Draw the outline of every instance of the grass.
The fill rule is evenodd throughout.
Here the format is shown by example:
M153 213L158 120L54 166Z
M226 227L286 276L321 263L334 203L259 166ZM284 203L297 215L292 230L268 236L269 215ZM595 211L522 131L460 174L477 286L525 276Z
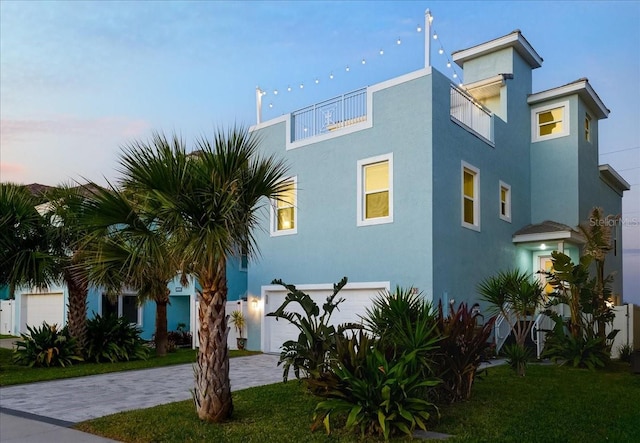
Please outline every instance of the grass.
M18 338L18 337L11 335L4 334L0 334L0 339L7 339Z
M4 386L60 379L108 373L129 370L145 369L180 364L191 363L195 362L197 351L190 349L179 349L175 352L169 354L165 357L160 358L153 355L149 359L114 363L80 363L69 367L31 368L14 364L12 359L13 351L9 349L0 348L0 386ZM251 355L258 353L253 351L233 351L229 351L231 358L235 357Z
M574 442L594 442L605 441L628 442L640 441L640 376L631 374L628 365L615 364L607 370L591 371L556 366L530 365L525 378L517 377L505 366L489 369L486 376L476 382L471 401L440 407L441 419L431 424L430 430L456 435L449 442L542 442L551 441ZM140 410L121 413L78 424L76 428L125 442L193 442L198 441L257 442L263 443L289 441L322 442L345 442L358 441L358 435L343 432L327 437L321 430L311 434L309 427L317 399L305 392L303 386L294 381L285 384L277 384L234 392L234 416L232 421L218 425L203 423L197 419L192 401L186 401Z

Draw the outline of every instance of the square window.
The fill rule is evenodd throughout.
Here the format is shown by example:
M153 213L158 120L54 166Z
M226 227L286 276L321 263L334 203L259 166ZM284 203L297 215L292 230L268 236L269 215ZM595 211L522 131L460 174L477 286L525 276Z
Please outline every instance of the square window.
M479 181L480 171L476 168L462 161L461 188L461 200L462 226L473 230L480 231L480 206L479 208L480 194Z
M297 233L297 176L284 181L281 185L280 191L275 199L272 200L271 209L271 227L270 231L272 236L292 234Z
M358 195L357 201L358 211L357 225L360 226L385 223L389 223L393 221L393 194L392 190L393 180L393 158L391 153L386 155L380 156L358 161L357 179Z
M569 112L569 101L549 105L532 109L532 141L535 142L569 135L569 124L568 120Z
M501 181L499 183L499 215L502 220L509 222L511 222L511 187L507 184Z

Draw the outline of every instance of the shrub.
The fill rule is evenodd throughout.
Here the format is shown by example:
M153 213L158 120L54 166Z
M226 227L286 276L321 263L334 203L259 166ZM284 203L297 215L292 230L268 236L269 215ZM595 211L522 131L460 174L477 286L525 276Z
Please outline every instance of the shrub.
M436 313L421 294L415 294L412 288L404 289L397 287L394 293L382 292L373 302L371 308L367 308L363 322L366 328L380 341L381 348L385 353L386 357L391 359L404 353L416 351L416 358L420 365L419 369L425 377L431 375L432 357L440 337L436 328Z
M432 379L424 379L416 366L417 358L416 351L405 353L396 358L388 359L380 348L381 342L370 338L362 331L350 338L339 337L336 342L336 349L330 365L331 371L309 381L314 392L324 398L316 407L312 429L315 429L323 424L327 433L331 433L331 415L346 415L346 429L359 428L361 435L382 435L387 441L390 435L401 432L411 436L416 426L426 430L425 423L429 418L431 410L437 410L434 405L423 399L426 389L435 386L439 381Z
M192 346L192 333L187 330L185 323L178 323L176 331L168 331L168 337L169 347L173 342L173 348L180 347Z
M147 359L149 350L140 336L141 330L128 322L126 318L113 315L103 317L95 314L94 318L87 321L88 335L88 340L86 350L86 359L98 362L103 362L107 361L111 362L140 359Z
M335 349L336 337L342 335L346 329L360 329L359 325L351 324L341 325L337 328L329 323L332 313L344 299L340 298L336 300L337 293L348 283L345 276L340 282L334 285L333 293L327 297L326 301L323 305L323 312L321 316L318 306L309 295L296 289L295 285L289 285L279 280L274 280L271 284L278 284L283 286L289 291L283 304L275 311L268 314L277 320L284 318L301 331L297 340L288 340L283 344L278 365L283 364L283 381L287 381L290 368L293 366L295 376L300 379L302 370L303 377L316 377L328 370L328 357L330 350ZM305 314L285 310L289 304L294 302L299 304Z
M82 361L81 357L77 355L78 350L76 342L70 335L66 327L59 330L56 324L50 325L44 322L41 327L27 327L29 334L21 334L22 341L17 341L14 361L19 364L23 364L32 367L68 366L77 361Z
M549 358L555 362L568 363L573 366L587 368L592 370L598 367L604 367L610 360L610 346L607 342L612 341L614 336L619 331L615 330L606 337L599 337L593 329L584 329L582 333L576 337L571 334L565 334L566 323L560 318L555 317L556 324L553 330L548 331L542 356L544 358Z
M488 341L496 317L493 317L483 325L478 325L479 313L467 307L466 303L461 303L457 310L453 310L445 317L441 301L438 308L437 327L438 334L442 337L438 344L440 349L435 357L438 368L436 374L443 382L435 392L443 399L452 402L469 399L471 395L471 390L479 365L485 360L486 350L490 348Z
M528 361L532 358L532 350L529 348L516 343L504 347L504 353L507 358L506 362L514 372L515 371L518 376L526 376L526 369Z
M620 360L624 362L631 363L631 356L634 351L633 345L628 343L627 344L623 344L618 347L619 356Z

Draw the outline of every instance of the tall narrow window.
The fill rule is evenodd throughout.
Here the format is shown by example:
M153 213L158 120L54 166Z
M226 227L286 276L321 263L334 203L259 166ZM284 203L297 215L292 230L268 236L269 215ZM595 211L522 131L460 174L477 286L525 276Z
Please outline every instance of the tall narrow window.
M471 165L462 161L462 180L461 184L462 192L462 205L461 209L462 213L462 226L471 229L480 231L480 212L479 201L480 197L479 182L479 170Z
M392 153L387 155L380 156L359 161L357 178L358 184L358 225L368 225L393 222L393 215L392 178L392 161L393 163Z
M298 178L294 177L287 180L283 183L280 191L276 198L272 201L271 222L271 235L280 235L293 234L297 233L297 189L296 187Z
M591 118L589 114L585 114L584 126L584 130L585 140L588 142L592 141L591 140Z
M501 219L506 221L511 222L511 187L507 184L501 181L499 183L499 204L500 210L499 214Z

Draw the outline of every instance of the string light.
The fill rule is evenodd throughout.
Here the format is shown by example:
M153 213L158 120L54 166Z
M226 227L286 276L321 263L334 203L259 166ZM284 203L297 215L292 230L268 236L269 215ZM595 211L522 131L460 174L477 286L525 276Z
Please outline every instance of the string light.
M418 23L415 29L417 33L422 33L424 28L424 30L428 35L431 31L431 36L425 35L425 38L433 38L437 43L438 48L436 52L440 55L445 54L445 49L442 44L438 34L431 26L426 27ZM452 62L451 62L450 55L447 56L446 67L453 70L452 75L453 79L457 79L454 84L458 83L462 84L455 67ZM306 80L307 83L313 82L313 84L319 85L320 81L320 77L316 76ZM403 43L401 36L398 36L395 42L397 47ZM304 82L296 82L293 84L298 84L301 91L304 91ZM378 51L379 56L385 55L385 50L381 46ZM344 68L346 73L351 72L350 64L346 64ZM429 14L427 19L429 24L433 23L434 17ZM328 76L331 81L335 78L334 72L330 71ZM277 107L279 103L270 102L268 106L271 108ZM367 64L366 58L361 58L360 64L364 66ZM279 94L279 90L274 88L272 92L275 97ZM287 92L291 92L294 88L289 84L286 89ZM263 91L260 96L267 95L267 91Z

